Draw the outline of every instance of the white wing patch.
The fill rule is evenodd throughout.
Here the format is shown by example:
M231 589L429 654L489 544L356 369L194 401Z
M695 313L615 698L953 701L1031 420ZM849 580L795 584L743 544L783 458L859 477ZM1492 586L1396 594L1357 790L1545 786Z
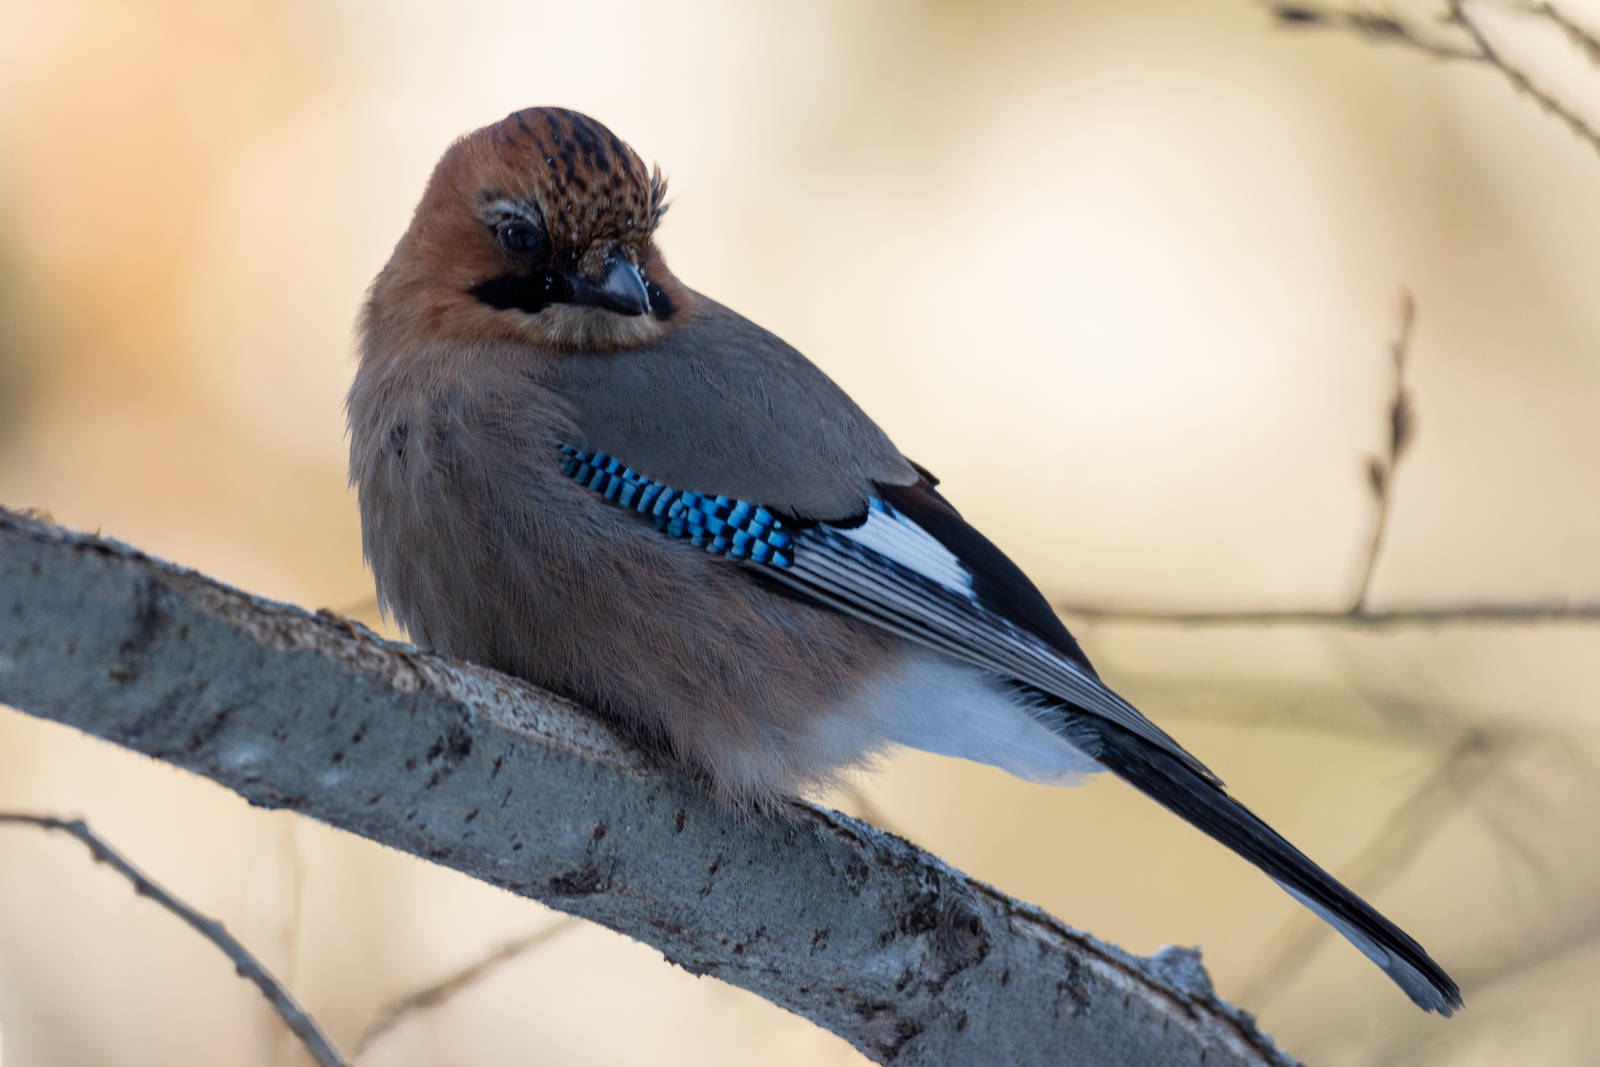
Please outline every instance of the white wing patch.
M972 575L954 554L929 533L881 500L873 500L864 523L852 528L835 528L837 533L896 562L952 591L973 598Z
M884 503L875 501L866 521L853 529L821 524L795 532L793 561L766 573L777 580L796 587L827 604L959 660L1021 682L1106 719L1167 751L1210 782L1221 784L1208 769L1112 690L1039 637L989 609L975 594L967 568L927 532ZM894 557L876 546L900 553Z

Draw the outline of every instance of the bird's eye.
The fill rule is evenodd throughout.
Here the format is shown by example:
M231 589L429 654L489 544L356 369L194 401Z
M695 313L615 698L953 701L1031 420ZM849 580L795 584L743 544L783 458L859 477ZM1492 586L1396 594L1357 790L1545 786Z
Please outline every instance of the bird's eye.
M546 248L544 234L536 227L525 221L515 220L503 223L498 229L497 234L502 246L510 253L522 258L534 257L542 253Z

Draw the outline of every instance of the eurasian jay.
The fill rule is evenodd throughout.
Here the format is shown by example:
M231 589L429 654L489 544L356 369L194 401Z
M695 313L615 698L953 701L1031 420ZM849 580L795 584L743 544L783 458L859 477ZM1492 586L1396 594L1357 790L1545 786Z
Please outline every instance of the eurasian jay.
M1213 773L1104 683L1034 584L939 494L934 477L909 460L830 378L776 336L676 280L652 238L665 208L663 180L606 127L574 111L542 107L517 112L454 143L437 164L409 227L373 285L361 322L360 365L348 397L352 482L358 490L365 549L383 606L421 645L528 679L599 712L733 801L755 804L804 789L895 744L983 762L1040 782L1064 782L1106 768L1256 865L1378 964L1421 1007L1448 1015L1462 1003L1457 986L1418 944L1229 796Z

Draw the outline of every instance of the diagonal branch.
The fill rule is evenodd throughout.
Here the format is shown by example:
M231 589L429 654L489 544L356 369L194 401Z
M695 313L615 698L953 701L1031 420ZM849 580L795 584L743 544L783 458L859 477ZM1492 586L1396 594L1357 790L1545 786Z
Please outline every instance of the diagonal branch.
M1518 90L1528 95L1542 110L1558 119L1578 138L1600 153L1600 132L1583 115L1541 86L1522 67L1508 59L1494 44L1476 19L1469 11L1465 0L1451 0L1446 18L1468 34L1480 54L1480 61L1497 70ZM1564 18L1549 4L1537 4L1526 9L1535 19L1542 18L1563 30L1571 41L1582 44L1593 40L1584 35L1572 21ZM1595 52L1586 49L1590 63L1595 64Z
M345 1067L345 1063L315 1022L261 963L216 920L206 917L149 878L91 831L82 819L68 820L45 815L0 811L0 824L25 825L69 834L85 844L96 862L105 864L130 881L137 895L148 898L177 917L216 946L233 964L239 975L256 985L288 1028L301 1042L319 1067Z
M1168 949L1148 960L1128 955L960 873L894 835L806 803L791 804L784 821L725 810L681 776L659 769L578 708L507 677L384 641L350 624L256 598L102 538L76 534L0 510L0 701L206 776L262 807L289 808L646 941L684 969L739 985L836 1033L876 1061L901 1063L1290 1064L1249 1016L1216 998L1195 953Z
M1590 65L1600 68L1600 35L1581 25L1552 3L1518 3L1518 8L1531 16L1544 19L1562 31L1572 46L1581 51Z
M576 921L566 916L531 933L507 941L443 979L406 995L382 1007L358 1039L355 1046L355 1056L361 1057L379 1040L410 1017L441 1005L481 981L500 967L556 938L574 928Z

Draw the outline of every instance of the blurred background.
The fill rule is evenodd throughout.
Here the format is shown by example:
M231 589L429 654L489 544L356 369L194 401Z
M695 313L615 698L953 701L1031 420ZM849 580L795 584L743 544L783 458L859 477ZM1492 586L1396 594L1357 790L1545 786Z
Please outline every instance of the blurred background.
M1418 432L1390 480L1388 529L1367 606L1600 598L1600 154L1484 64L1445 61L1332 27L1287 30L1249 1L650 3L77 0L6 6L0 72L0 504L37 507L258 593L376 621L345 464L342 408L358 302L404 227L433 161L454 136L533 103L591 112L670 174L675 203L659 236L678 276L789 338L843 384L967 513L1063 603L1179 609L1348 608L1360 581L1376 508L1365 465L1385 450L1401 289L1416 297L1407 368ZM1600 625L1532 622L1380 626L1296 620L1210 624L1067 616L1102 672L1227 779L1235 793L1416 935L1462 982L1469 1010L1449 1023L1420 1014L1361 957L1253 870L1114 780L1056 792L958 761L898 756L827 802L867 814L969 872L1135 952L1198 944L1221 993L1253 1011L1288 1050L1314 1064L1588 1063L1600 1036ZM665 965L655 951L449 872L288 814L256 811L208 781L0 708L0 808L79 813L148 872L242 937L351 1054L386 1006L529 934L550 936L362 1045L359 1064L856 1064L843 1042L747 994ZM0 1045L6 1065L301 1065L300 1049L222 956L65 840L17 828L0 832ZM1510 8L1482 7L1498 48L1600 125L1600 82L1560 32ZM1460 45L1429 7L1389 9ZM1580 24L1600 26L1595 5L1560 5Z

